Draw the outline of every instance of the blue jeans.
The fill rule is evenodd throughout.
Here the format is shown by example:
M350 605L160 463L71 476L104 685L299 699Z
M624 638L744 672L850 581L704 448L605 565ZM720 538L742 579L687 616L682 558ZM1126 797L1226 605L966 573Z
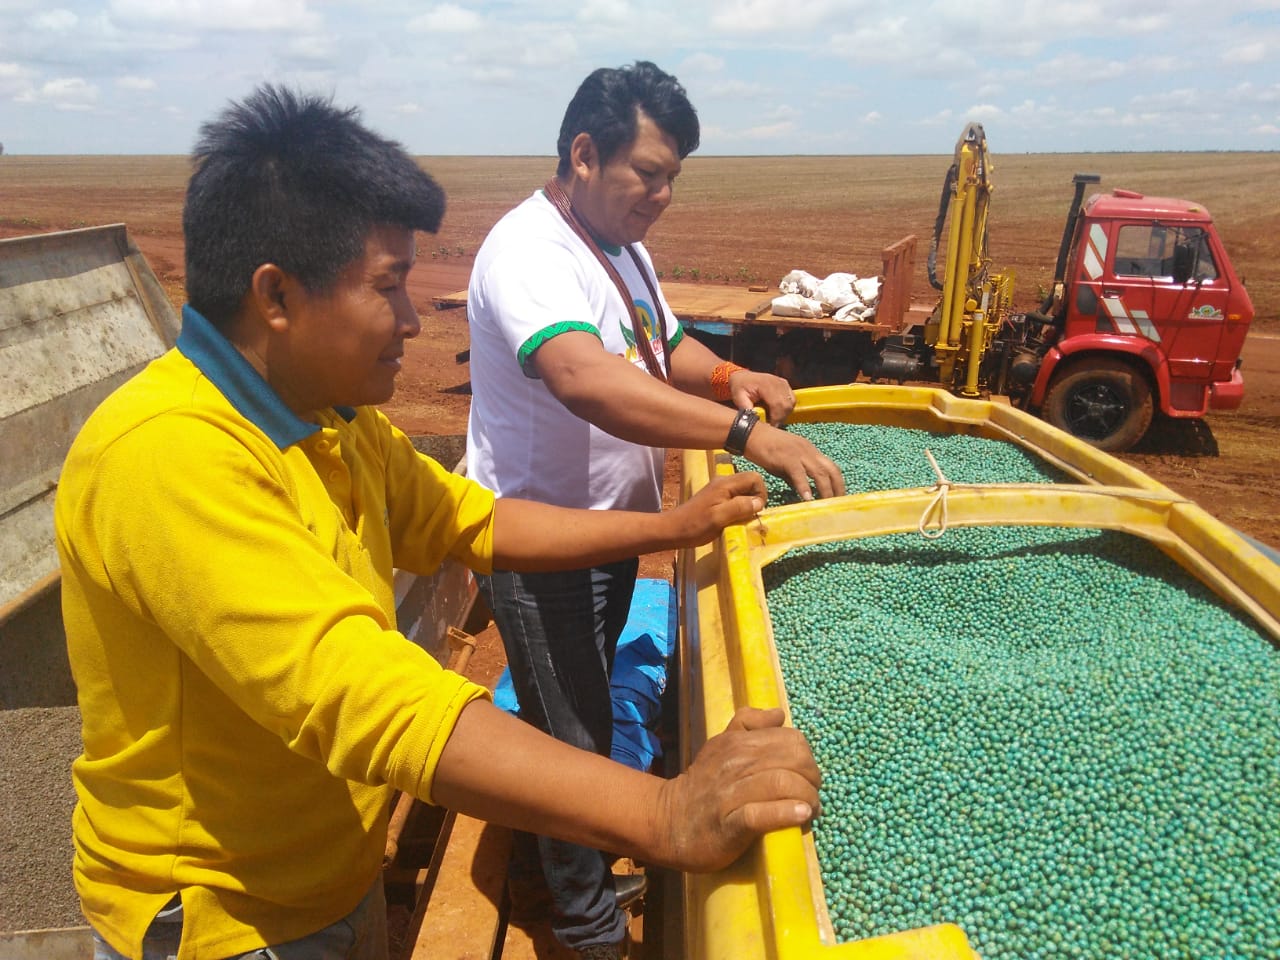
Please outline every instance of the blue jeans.
M387 960L389 954L387 934L387 912L382 879L380 875L355 909L344 918L312 934L286 943L228 956L225 960ZM177 955L183 927L182 905L178 903L161 910L148 928L144 938L142 960L173 960ZM92 931L95 948L92 960L130 960L104 940L96 931Z
M638 558L602 566L565 572L526 574L502 571L477 578L503 640L522 719L557 739L604 756L610 756L613 721L609 678L619 637L627 621L638 568ZM513 839L511 880L514 896L520 887L544 881L553 906L552 928L558 940L570 949L621 942L626 932L626 915L616 907L610 862L600 851L554 839L517 832Z

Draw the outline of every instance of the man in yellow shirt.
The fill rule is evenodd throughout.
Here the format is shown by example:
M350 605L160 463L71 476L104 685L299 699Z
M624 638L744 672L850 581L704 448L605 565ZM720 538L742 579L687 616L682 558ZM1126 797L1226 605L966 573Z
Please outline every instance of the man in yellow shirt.
M442 191L399 146L365 129L353 110L266 86L202 128L184 211L188 301L177 346L108 398L86 423L65 461L55 508L66 632L83 721L84 753L75 763L74 878L101 957L225 958L239 956L385 958L386 950L380 871L389 796L397 789L472 815L689 870L725 866L762 831L808 822L816 808L818 773L804 740L774 712L744 711L676 780L661 780L555 741L492 707L484 689L448 672L395 630L393 567L429 574L448 555L479 571L576 567L702 541L759 510L765 491L754 473L726 478L680 508L660 514L573 510L494 496L424 457L373 405L391 398L406 340L421 330L405 286L414 261L414 230L435 231L445 208Z

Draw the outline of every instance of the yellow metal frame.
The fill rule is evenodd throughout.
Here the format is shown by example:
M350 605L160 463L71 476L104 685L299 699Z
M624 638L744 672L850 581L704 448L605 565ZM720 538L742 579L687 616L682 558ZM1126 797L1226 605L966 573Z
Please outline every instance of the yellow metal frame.
M1139 471L1018 410L987 401L966 400L932 388L857 385L800 390L792 422L831 421L884 424L1012 441L1069 473L1079 482L1063 484L954 485L948 495L948 526L1027 524L1114 529L1146 538L1252 618L1280 642L1280 568L1224 524ZM932 488L872 492L766 509L757 521L729 529L713 544L681 552L677 570L680 599L680 758L686 766L710 733L721 731L739 706L787 707L760 570L790 549L807 544L914 531L937 494ZM960 927L944 924L853 942L835 943L811 836L793 828L767 835L730 869L709 875L687 875L684 882L685 956L693 960L970 960L977 958ZM716 475L733 471L731 458L722 452L685 451L681 494L687 499Z
M990 274L991 261L986 246L991 195L994 188L990 176L993 168L982 126L973 122L967 126L956 144L953 168L955 173L948 209L949 226L942 295L936 310L937 322L926 327L939 364L939 381L956 386L964 397L979 397L979 366L1011 305L1013 281L1012 273ZM956 382L956 362L963 362L963 383Z

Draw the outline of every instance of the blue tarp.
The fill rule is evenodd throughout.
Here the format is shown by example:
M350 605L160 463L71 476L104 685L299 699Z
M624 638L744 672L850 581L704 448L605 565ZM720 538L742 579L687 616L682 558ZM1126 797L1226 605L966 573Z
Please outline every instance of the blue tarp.
M676 600L673 586L665 580L639 579L636 586L627 622L620 637L611 680L614 724L612 759L646 772L661 754L661 745L657 735L661 698L666 685L667 662L673 650L676 634ZM504 669L494 693L494 703L509 713L518 714L518 704L508 669Z

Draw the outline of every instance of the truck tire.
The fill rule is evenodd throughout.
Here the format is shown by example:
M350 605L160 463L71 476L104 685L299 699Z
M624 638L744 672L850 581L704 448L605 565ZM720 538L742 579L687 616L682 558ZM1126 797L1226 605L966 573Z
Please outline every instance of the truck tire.
M1146 376L1129 363L1114 359L1099 359L1074 366L1055 378L1049 388L1043 407L1043 416L1050 423L1104 451L1121 451L1129 449L1145 434L1152 420L1154 408L1151 386Z

